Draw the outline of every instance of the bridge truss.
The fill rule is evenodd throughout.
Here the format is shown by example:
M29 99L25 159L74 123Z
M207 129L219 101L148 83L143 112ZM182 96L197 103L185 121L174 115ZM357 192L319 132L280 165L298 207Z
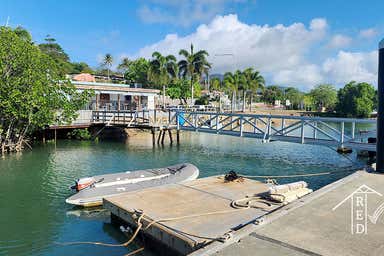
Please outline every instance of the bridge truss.
M170 123L176 125L178 130L183 130L227 135L243 137L260 138L263 142L278 141L294 142L294 143L322 145L336 147L348 147L359 150L376 151L376 144L367 142L366 137L362 136L362 131L356 131L356 126L361 127L368 126L372 127L372 124L376 124L376 120L366 119L338 118L333 118L298 116L266 115L248 114L205 112L192 112L174 111Z

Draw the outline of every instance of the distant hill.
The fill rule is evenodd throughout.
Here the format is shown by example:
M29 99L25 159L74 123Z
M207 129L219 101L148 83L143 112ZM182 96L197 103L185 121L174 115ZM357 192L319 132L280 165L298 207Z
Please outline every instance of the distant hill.
M210 74L209 77L210 79L215 78L220 78L218 79L222 80L224 79L224 75L222 74L216 73L218 74Z

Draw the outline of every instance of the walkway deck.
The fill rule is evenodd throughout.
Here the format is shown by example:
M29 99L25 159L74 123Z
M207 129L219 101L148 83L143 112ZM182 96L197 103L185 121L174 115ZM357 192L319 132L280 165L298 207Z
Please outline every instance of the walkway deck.
M294 203L267 216L265 220L265 224L248 229L249 233L245 235L238 235L231 245L216 243L197 251L192 255L213 255L217 256L236 255L259 255L263 256L286 255L368 255L384 255L384 216L377 210L384 201L384 196L380 196L375 191L384 195L384 175L380 174L367 173L362 170L341 180L331 184ZM351 198L348 199L335 210L332 209L359 188L361 193L353 195L364 198L360 201L355 199L353 215L351 215ZM356 234L357 223L361 229L366 225L366 233ZM376 216L377 220L375 224L371 221L369 216ZM354 234L351 233L351 227L354 227ZM367 205L364 199L367 195Z

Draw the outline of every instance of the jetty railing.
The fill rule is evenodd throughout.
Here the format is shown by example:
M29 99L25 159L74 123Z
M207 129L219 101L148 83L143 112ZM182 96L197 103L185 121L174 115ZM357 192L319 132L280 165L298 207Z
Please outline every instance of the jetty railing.
M147 125L145 126L167 126L171 125L170 121L172 116L173 111L168 109L155 109L151 110L144 109L140 110L132 110L134 111L126 110L97 110L92 111L92 116L90 122L92 124L104 124L108 126L118 126L118 125L130 127Z
M361 150L376 151L376 143L368 143L366 139L356 129L356 125L363 126L376 124L376 120L368 119L340 118L311 117L303 116L267 115L230 113L194 112L174 111L171 118L170 123L175 124L178 130L184 130L220 134L244 137L258 138L265 142L276 141L274 140L307 144L313 144L340 147L342 148L347 147Z

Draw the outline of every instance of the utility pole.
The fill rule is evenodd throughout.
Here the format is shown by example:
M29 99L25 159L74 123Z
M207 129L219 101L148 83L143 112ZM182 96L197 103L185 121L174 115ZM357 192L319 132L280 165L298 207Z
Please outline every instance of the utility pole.
M379 172L384 173L384 38L379 44L379 53L378 76L378 104L377 127L377 132L376 153L376 170Z

